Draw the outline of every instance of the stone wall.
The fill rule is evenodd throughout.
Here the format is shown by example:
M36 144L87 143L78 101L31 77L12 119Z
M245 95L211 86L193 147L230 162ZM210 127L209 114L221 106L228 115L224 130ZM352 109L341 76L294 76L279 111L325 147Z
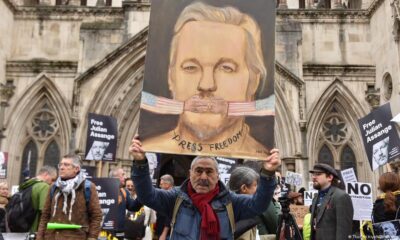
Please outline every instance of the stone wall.
M14 19L13 8L7 0L0 0L0 15L2 19L0 22L0 32L2 33L0 39L0 83L4 83L6 80L6 76L5 69L6 61L10 56L10 51L13 38L12 39L13 33Z

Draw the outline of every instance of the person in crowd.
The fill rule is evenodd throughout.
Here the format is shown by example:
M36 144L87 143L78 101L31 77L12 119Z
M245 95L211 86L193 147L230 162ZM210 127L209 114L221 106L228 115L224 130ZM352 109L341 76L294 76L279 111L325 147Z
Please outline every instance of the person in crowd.
M214 157L204 156L198 156L192 161L189 173L189 177L180 187L173 190L169 190L157 189L152 186L149 174L148 165L142 145L137 135L133 140L129 150L134 158L132 176L133 177L139 200L145 205L150 207L158 212L167 216L171 219L171 238L175 240L184 239L199 239L203 240L224 239L233 239L234 222L254 217L260 213L265 211L271 201L276 184L275 171L280 165L280 160L277 149L271 150L270 154L264 162L258 187L254 195L236 194L228 191L223 183L219 180L218 163Z
M254 218L250 219L243 220L236 223L236 231L235 235L241 234L238 238L234 239L243 240L247 240L256 239L259 234L260 229L262 229L262 235L274 234L275 237L278 221L278 214L276 205L276 201L272 200L268 207L266 211ZM260 176L256 171L251 168L247 167L236 167L231 173L230 179L228 184L230 190L238 194L246 194L251 195L255 194ZM250 229L242 234L241 232L246 230Z
M168 239L170 232L170 219L167 217L161 214L157 213L157 218L156 227L155 231L157 236L159 236L159 240L164 240ZM174 185L174 180L172 176L168 174L166 174L160 177L160 188L165 190L169 190L173 189Z
M110 173L110 177L113 178L118 178L120 182L120 186L118 198L118 213L117 222L115 230L115 234L117 238L122 240L124 239L125 231L126 230L124 225L125 221L126 211L127 210L135 212L141 210L139 209L143 206L137 199L133 199L130 194L128 190L124 188L125 180L125 171L121 168L114 168Z
M37 232L40 219L47 197L49 189L51 184L56 181L57 177L57 169L51 166L45 165L39 171L36 177L30 179L26 181L20 185L19 190L22 191L32 186L31 199L33 207L37 212L36 216L32 225L30 229L31 232Z
M0 232L5 232L7 231L6 222L6 210L5 208L8 203L9 199L9 188L7 182L1 182L0 185Z
M389 221L400 218L399 208L400 206L400 179L399 175L393 172L388 172L381 175L379 179L379 189L384 193L380 194L374 204L373 211L373 221L376 223L382 222Z
M289 192L288 197L289 198L291 203L295 205L304 205L304 202L302 194L297 192Z
M124 183L126 190L128 190L129 191L131 198L136 199L136 192L133 181L131 178L126 178L125 181L125 185Z
M86 179L85 174L81 171L81 158L77 155L69 154L62 157L58 165L59 171L59 176L51 188L47 197L42 213L36 239L39 240L54 240L58 239L69 240L83 239L90 240L94 240L98 238L101 229L102 213L95 184L90 182L90 199L86 199ZM55 222L60 223L82 225L81 229L55 229L53 230L47 229L47 224ZM55 191L52 193L52 188Z
M311 208L311 222L312 224L311 239L320 240L338 240L349 239L352 233L352 222L354 210L350 196L345 192L337 187L339 180L339 176L334 168L327 164L322 163L318 163L314 165L313 169L309 171L312 174L313 188L318 190L318 195L314 197Z

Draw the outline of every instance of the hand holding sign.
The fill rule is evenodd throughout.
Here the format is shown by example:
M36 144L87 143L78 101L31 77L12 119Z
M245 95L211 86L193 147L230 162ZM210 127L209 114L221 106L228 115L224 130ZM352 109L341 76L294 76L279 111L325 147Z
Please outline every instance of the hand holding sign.
M142 147L142 144L140 140L139 139L139 135L135 135L131 142L131 147L130 145L129 150L130 154L134 157L134 160L140 161L145 160L145 153Z
M279 156L279 150L277 149L272 149L270 152L270 154L266 159L263 164L263 168L268 171L275 172L281 164L281 160Z

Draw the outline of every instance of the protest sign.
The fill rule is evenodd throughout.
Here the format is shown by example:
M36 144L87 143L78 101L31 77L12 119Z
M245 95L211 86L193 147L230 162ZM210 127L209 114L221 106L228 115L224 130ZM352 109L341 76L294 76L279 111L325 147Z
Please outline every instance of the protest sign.
M85 160L97 160L114 161L115 159L117 143L117 123L116 119L110 116L99 115L93 113L89 113L88 120L87 142L86 143Z
M218 170L220 175L220 179L223 183L227 184L230 178L231 173L233 169L237 162L237 160L233 159L224 158L220 157L217 157L218 166Z
M389 103L383 105L376 109L366 116L358 120L359 126L362 136L366 153L372 170L376 170L380 166L384 165L391 161L400 156L400 142L396 127L392 121L391 123L392 115L391 108Z
M308 182L308 190L310 191L315 190L313 186L313 182Z
M400 220L391 220L393 221L389 221L377 223L373 224L374 233L377 240L378 239L388 239L399 240L400 238Z
M346 191L349 195L351 198L354 210L353 220L371 220L372 208L373 208L372 193L372 188L370 183L352 182L350 182L345 185L346 187Z
M357 178L356 176L353 168L349 168L344 170L343 171L342 169L341 174L344 184L347 184L349 182L357 182Z
M8 158L8 153L6 152L0 152L0 179L5 179L7 178L7 174Z
M302 176L301 174L289 171L286 172L285 183L288 184L296 186L301 186L302 184Z
M149 167L149 171L150 177L152 180L153 185L156 185L157 179L159 174L160 164L160 159L159 157L156 153L152 153L148 152L146 153L145 154L146 158L148 161Z
M85 175L87 179L92 179L90 178L96 177L96 167L92 166L83 166L82 165L81 170Z
M116 229L116 221L118 214L118 198L120 182L118 178L92 178L91 181L96 185L96 189L98 193L99 200L103 215L102 222L102 228L105 230L111 230Z
M293 215L297 224L299 227L303 226L303 224L304 218L307 213L309 213L309 207L307 206L299 205L295 205L291 204L290 207L290 211Z
M318 194L318 191L314 190L310 191L305 191L304 194L304 204L305 206L309 206L312 205L312 201L314 197Z
M228 0L203 0L199 1L187 0L166 1L162 0L152 0L149 31L139 124L139 133L145 151L176 154L214 156L249 159L266 159L274 144L274 129L275 101L274 88L275 5L274 1L256 0L251 1L245 0L232 1ZM247 24L232 24L227 21L207 21L201 20L206 16L218 15L223 19L229 19L239 13ZM251 41L247 38L244 34L250 34ZM245 57L251 52L252 58ZM253 29L248 32L247 27Z

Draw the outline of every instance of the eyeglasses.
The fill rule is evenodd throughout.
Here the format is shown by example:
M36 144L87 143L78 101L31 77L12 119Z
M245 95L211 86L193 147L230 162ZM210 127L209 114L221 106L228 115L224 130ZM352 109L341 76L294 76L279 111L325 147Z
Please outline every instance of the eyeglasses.
M62 162L57 165L59 169L60 168L63 166L65 166L67 168L73 165L70 163L64 163Z
M199 168L195 168L193 171L197 176L201 176L203 173L204 171L208 177L209 176L210 176L216 172L214 169L210 168L203 168L197 167Z

